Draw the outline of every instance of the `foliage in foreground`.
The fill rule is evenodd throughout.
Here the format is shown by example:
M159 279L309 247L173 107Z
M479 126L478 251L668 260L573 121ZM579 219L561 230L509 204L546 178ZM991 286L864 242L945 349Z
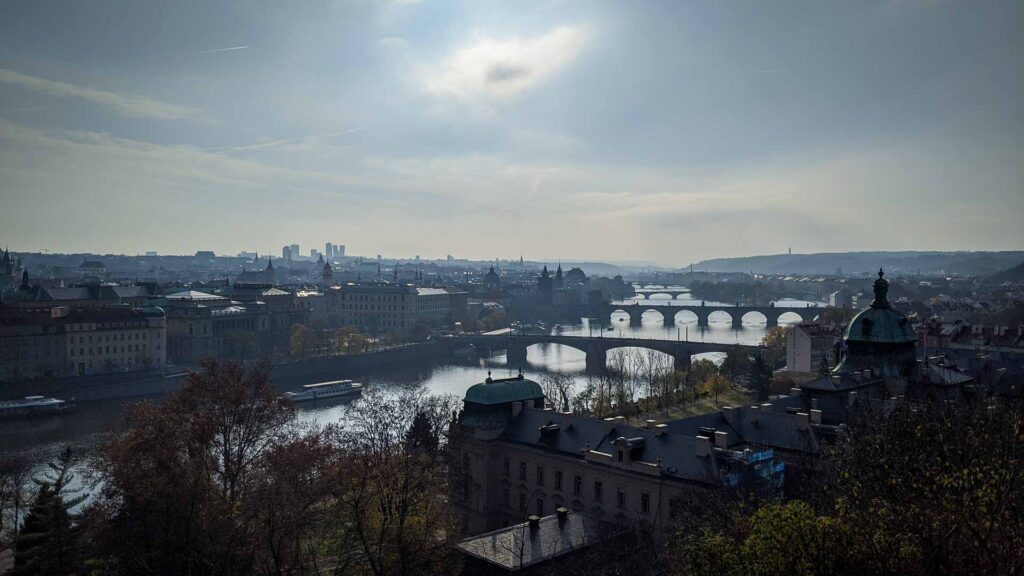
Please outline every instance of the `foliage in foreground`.
M758 508L735 508L725 521L707 525L697 533L681 533L671 550L679 573L692 575L825 574L1017 574L1024 569L1024 447L1014 438L1021 413L1018 406L973 404L957 405L936 402L923 406L897 405L887 415L865 414L835 452L834 471L821 471L832 480L814 488L805 501L765 502Z

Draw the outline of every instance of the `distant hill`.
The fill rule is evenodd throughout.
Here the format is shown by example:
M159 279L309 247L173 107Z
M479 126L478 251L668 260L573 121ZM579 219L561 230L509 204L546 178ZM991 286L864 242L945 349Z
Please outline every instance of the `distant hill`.
M858 252L766 255L736 258L721 258L702 261L693 265L694 270L703 270L715 272L751 272L765 274L835 274L839 269L845 274L858 274L876 271L880 267L891 273L911 273L973 275L989 275L1005 270L1024 261L1024 251L976 252L927 252L905 251L901 252Z
M1000 284L1006 282L1024 282L1024 262L1021 262L1020 264L991 276L987 280L993 284Z

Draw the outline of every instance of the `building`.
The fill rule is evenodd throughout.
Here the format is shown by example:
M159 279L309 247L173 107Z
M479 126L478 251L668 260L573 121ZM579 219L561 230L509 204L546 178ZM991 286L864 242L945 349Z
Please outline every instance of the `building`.
M190 290L168 294L165 298L166 304L167 359L175 363L194 364L206 357L242 357L241 348L250 335L257 339L251 346L261 349L271 344L267 337L271 330L271 320L266 304L259 302L244 305L223 296ZM254 356L259 350L248 350L248 356Z
M53 317L62 328L66 337L66 375L83 375L113 372L126 372L140 370L163 369L166 364L166 318L163 310L157 306L139 309L121 308L53 308Z
M410 285L379 282L375 283L349 283L330 287L327 291L327 305L328 325L333 327L350 326L369 332L401 332L418 323L437 325L464 317L468 301L466 292L435 288L420 288Z
M599 549L620 548L614 544L627 531L621 526L559 507L553 514L543 517L531 516L524 522L465 539L457 545L458 551L464 556L463 573L483 576L507 574L560 574L559 566L569 566L582 560L581 556ZM586 559L607 566L605 555Z
M834 344L840 335L838 329L833 325L814 322L803 322L791 327L786 334L786 371L811 374L815 374L822 370L821 364L826 362L826 369Z
M124 307L102 308L98 307L74 308L63 306L35 309L23 309L0 305L0 381L6 381L157 369L163 369L166 363L165 316L162 309L154 307L139 309Z
M561 507L598 519L619 524L645 524L657 530L667 528L682 504L709 487L734 485L748 478L758 478L780 489L784 465L775 462L772 443L813 451L818 447L808 416L782 413L763 416L764 425L743 425L743 410L731 412L732 425L722 424L721 428L695 427L692 434L674 432L667 423L639 428L626 425L623 419L602 420L544 409L545 397L539 385L521 375L513 378L486 380L469 388L464 399L464 408L450 429L454 452L461 455L463 484L454 501L463 516L463 530L470 535L517 524L530 515L543 516ZM757 444L742 436L756 435Z

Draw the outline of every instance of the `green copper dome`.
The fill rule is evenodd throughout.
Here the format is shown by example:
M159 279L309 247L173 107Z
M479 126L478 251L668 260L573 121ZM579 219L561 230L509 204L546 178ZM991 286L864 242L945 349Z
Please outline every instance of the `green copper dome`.
M517 377L502 379L493 379L489 376L485 381L474 385L467 390L464 401L470 403L481 405L494 405L533 400L545 397L542 388L534 381L523 378L521 373Z
M901 313L892 308L887 299L888 283L883 277L883 271L879 270L878 278L874 283L874 300L869 307L855 316L848 326L845 336L846 343L855 342L886 343L907 343L916 341L916 336L908 319Z

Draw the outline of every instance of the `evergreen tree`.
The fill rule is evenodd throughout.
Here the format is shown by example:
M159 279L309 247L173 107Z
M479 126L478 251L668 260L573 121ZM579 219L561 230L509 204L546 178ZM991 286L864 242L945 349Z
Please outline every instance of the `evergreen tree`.
M771 366L765 360L760 352L755 355L751 368L751 388L757 393L758 399L762 401L768 399L773 374Z
M80 531L70 510L86 499L88 494L75 495L77 491L68 488L74 477L71 473L73 458L71 449L67 448L61 454L57 462L48 464L52 472L41 479L34 479L38 489L27 514L21 531L14 548L14 569L9 573L13 576L64 576L81 573Z

